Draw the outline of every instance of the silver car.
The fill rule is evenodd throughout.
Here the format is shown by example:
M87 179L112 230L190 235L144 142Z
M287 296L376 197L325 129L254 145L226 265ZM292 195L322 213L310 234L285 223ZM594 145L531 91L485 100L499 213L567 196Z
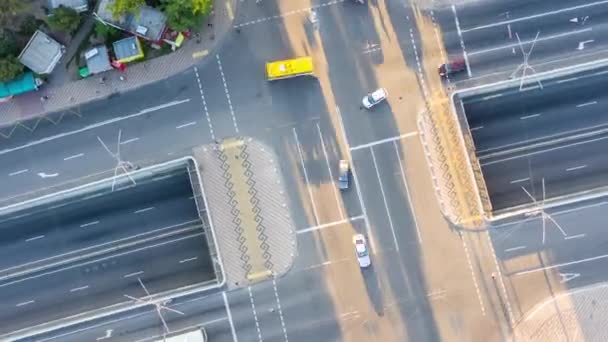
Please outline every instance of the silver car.
M385 88L380 88L362 98L362 102L363 106L367 109L369 109L387 99L388 95L388 93Z
M353 243L354 244L358 262L361 268L368 268L371 264L371 260L365 237L363 234L355 234L352 239Z

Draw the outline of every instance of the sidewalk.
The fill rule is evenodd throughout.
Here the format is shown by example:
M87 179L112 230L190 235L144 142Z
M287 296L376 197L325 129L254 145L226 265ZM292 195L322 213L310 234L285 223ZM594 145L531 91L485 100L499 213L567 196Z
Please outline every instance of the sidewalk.
M608 283L600 283L594 285L578 288L564 294L560 294L541 303L525 317L523 321L515 327L512 341L537 341L541 342L548 341L553 342L566 341L570 342L583 341L608 341L608 329L606 325L608 318Z
M129 91L148 84L153 83L179 73L200 62L216 45L231 28L237 1L233 0L216 0L214 4L214 10L208 20L204 21L199 38L194 34L185 42L183 46L174 52L157 58L134 64L128 66L125 72L113 70L81 80L58 84L52 83L42 85L39 91L32 92L17 96L8 103L0 103L0 127L5 127L13 125L25 120L43 116L48 113L57 112L95 100L106 98L112 94ZM47 96L48 100L42 101L41 96ZM105 78L104 83L100 81L101 77ZM124 80L119 79L123 76Z

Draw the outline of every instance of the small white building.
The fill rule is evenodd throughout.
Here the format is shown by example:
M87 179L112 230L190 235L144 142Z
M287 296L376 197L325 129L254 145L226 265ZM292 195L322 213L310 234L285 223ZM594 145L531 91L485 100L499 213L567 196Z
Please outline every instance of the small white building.
M65 47L38 29L32 36L24 49L23 49L18 58L21 63L37 74L50 74L58 63L65 51Z

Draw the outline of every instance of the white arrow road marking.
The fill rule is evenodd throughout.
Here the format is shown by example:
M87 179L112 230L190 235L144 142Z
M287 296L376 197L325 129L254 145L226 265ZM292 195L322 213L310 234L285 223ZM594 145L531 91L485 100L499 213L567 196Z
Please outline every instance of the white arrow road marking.
M96 340L98 341L110 338L112 337L113 329L110 329L106 330L106 335L101 337L98 337Z
M578 23L578 17L574 17L576 18L571 18L569 21L573 23Z
M560 273L561 279L560 283L565 283L580 276L580 273Z
M42 172L36 174L38 175L38 176L42 178L49 178L56 177L60 174L59 173L55 173L49 174Z
M594 42L594 40L585 40L587 41L583 41L579 42L579 44L577 48L577 50L583 50L585 48L585 44Z

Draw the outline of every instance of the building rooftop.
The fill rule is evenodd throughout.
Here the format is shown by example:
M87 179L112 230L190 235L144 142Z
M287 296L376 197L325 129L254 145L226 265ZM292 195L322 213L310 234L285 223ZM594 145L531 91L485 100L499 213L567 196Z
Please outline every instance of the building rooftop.
M36 73L41 74L50 74L63 54L64 50L64 46L57 42L40 30L37 30L30 39L28 43L19 56L20 62Z
M99 45L92 48L85 52L85 57L88 70L91 74L95 74L107 71L112 69L107 48L103 45Z
M114 42L113 45L114 54L117 60L123 62L127 62L144 56L136 36L132 36Z
M78 12L84 12L88 10L88 1L86 0L47 0L49 9L55 9L61 6L72 8Z
M98 19L106 23L139 36L147 40L154 41L159 41L161 38L166 26L166 17L164 13L154 8L145 5L140 7L136 13L122 15L118 18L114 18L110 7L115 0L100 0L96 13Z

